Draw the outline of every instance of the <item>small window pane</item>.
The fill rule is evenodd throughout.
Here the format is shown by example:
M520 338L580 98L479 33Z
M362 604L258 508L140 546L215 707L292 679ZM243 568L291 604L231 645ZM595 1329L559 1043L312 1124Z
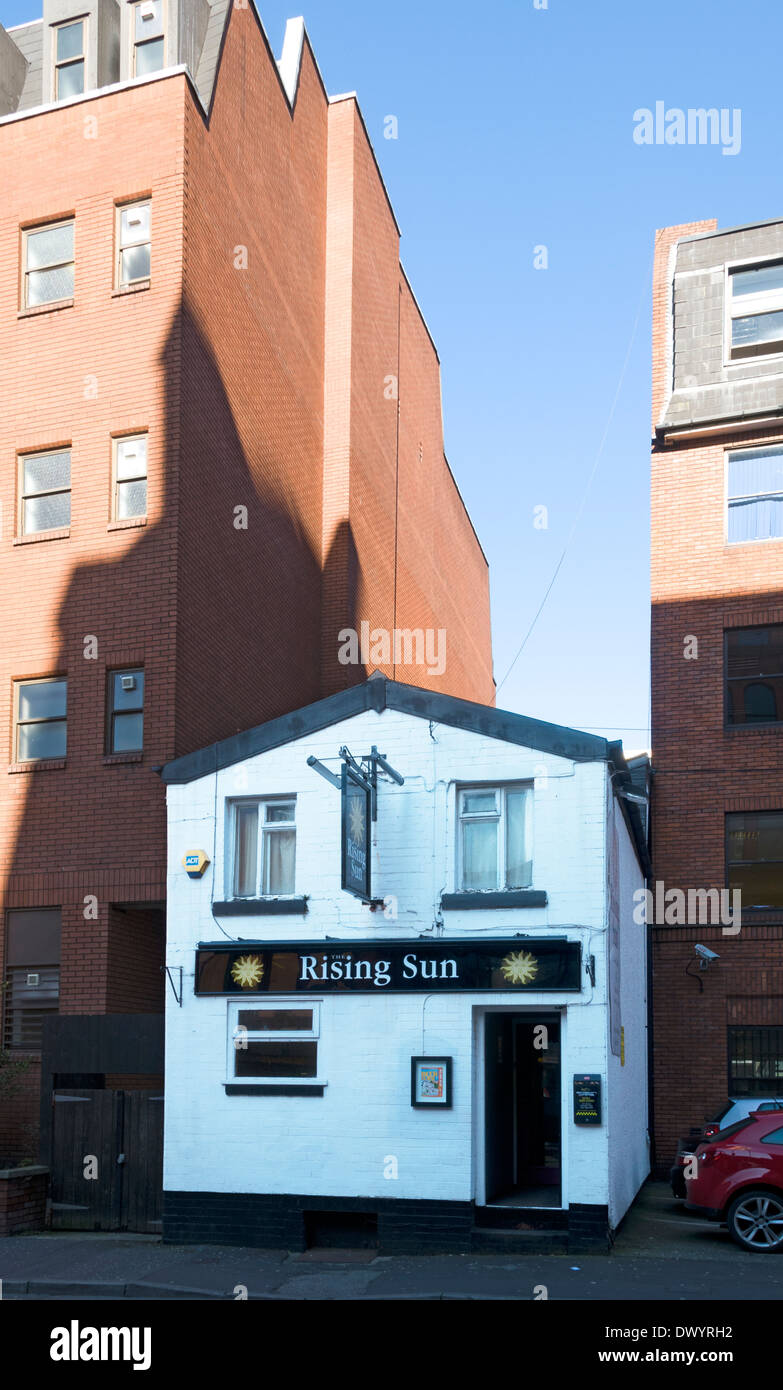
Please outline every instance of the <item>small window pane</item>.
M19 720L63 718L66 712L66 700L67 682L63 680L25 683L19 687L18 704Z
M161 0L142 0L141 4L136 5L135 16L134 41L139 42L163 34L163 16Z
M783 674L783 623L774 625L728 630L727 635L727 675L729 679L776 676Z
M66 528L70 525L71 503L71 492L63 492L50 495L32 498L24 500L22 524L25 535L41 532Z
M151 261L150 244L145 245L133 246L121 251L121 280L123 284L150 277Z
M70 484L70 466L71 460L69 451L37 455L25 459L23 467L23 491L26 496L33 494L49 492L63 488L68 488Z
M138 243L150 241L150 204L140 204L121 209L120 220L120 246L127 247Z
M28 233L26 238L27 256L27 270L33 270L48 266L55 265L73 260L73 246L74 228L72 223Z
M267 1010L238 1010L238 1026L246 1027L249 1032L264 1031L288 1032L293 1031L313 1031L313 1012L309 1009L269 1009Z
M463 797L463 810L464 814L477 813L491 813L497 811L496 796L494 791L486 792L464 792Z
M236 811L235 880L235 895L242 897L254 897L257 891L258 811L257 806L237 806Z
M315 1077L317 1073L317 1041L255 1041L249 1040L246 1048L234 1048L236 1077L293 1078Z
M140 436L135 438L118 441L116 447L116 456L117 476L118 480L137 479L146 476L147 466L147 440L145 436Z
M783 310L767 313L740 317L732 320L732 348L740 350L746 350L750 356L754 348L776 342L783 338Z
M263 893L271 895L294 894L295 831L291 829L265 833L264 856L264 882Z
M125 713L115 715L113 725L114 729L113 746L112 751L118 753L129 751L137 751L143 749L143 713Z
M732 272L731 277L732 292L735 297L769 291L783 290L783 262L777 262L772 264Z
M498 826L496 821L477 821L463 823L463 889L467 891L476 890L497 889L497 840Z
M773 722L777 720L777 699L776 690L773 685L765 682L753 682L746 685L743 690L743 704L744 722Z
M136 75L145 75L162 69L164 64L164 41L162 37L151 42L139 45L136 50Z
M780 1128L762 1137L762 1142L768 1144L783 1145L783 1128Z
M506 862L506 887L511 888L525 888L530 886L532 879L532 862L529 855L527 818L529 805L529 794L524 791L507 793Z
M3 1042L6 1047L39 1051L42 1043L42 1028L45 1015L58 1012L59 988L59 966L38 966L34 972L29 971L27 966L10 970L6 982L5 1000L6 1011ZM38 974L38 983L32 985L27 982L29 973Z
M137 710L143 705L144 693L144 673L140 670L115 672L112 677L112 707L114 711ZM123 689L123 680L127 681L131 678L134 682L134 687L129 690Z
M727 538L729 544L777 539L783 538L783 497L778 498L773 497L757 500L729 504Z
M773 812L732 814L727 817L729 833L729 855L732 862L748 861L755 862L766 860L783 860L783 812Z
M57 61L60 62L83 55L83 23L79 21L74 23L61 26L57 30Z
M71 97L78 96L84 92L84 61L77 61L57 69L56 84L58 100L65 100Z
M147 505L147 488L146 479L134 482L120 483L117 492L117 519L122 520L146 515Z
M19 761L26 761L61 758L66 755L66 721L52 721L38 724L20 725L19 729L18 750Z
M733 453L729 455L728 479L728 494L730 499L748 498L770 493L783 492L783 449L776 447L749 452Z
M278 822L289 823L293 821L295 816L295 803L278 804L272 803L268 803L265 808L265 818L267 823L273 823Z
M27 277L27 307L34 307L46 303L52 303L61 299L73 299L74 285L73 265L52 270L34 271Z

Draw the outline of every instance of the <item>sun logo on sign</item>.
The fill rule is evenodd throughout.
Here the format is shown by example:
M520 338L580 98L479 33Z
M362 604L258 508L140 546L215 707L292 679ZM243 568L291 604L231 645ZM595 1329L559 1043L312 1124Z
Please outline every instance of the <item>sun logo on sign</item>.
M511 953L505 957L501 965L501 972L506 980L514 984L528 984L534 979L538 972L538 963L535 957L530 953L521 951Z
M362 844L364 839L365 825L365 815L364 808L360 800L356 797L352 799L350 810L350 829L351 837L355 843Z
M231 969L231 976L235 983L242 988L252 988L260 983L264 972L264 965L259 956L249 955L238 958Z

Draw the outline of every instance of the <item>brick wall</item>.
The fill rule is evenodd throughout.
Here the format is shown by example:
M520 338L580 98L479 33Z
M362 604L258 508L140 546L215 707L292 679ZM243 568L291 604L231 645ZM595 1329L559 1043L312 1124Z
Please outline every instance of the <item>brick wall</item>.
M733 811L783 808L779 729L724 727L724 630L783 620L783 592L780 543L725 545L725 450L783 439L783 420L777 428L736 428L724 436L654 445L651 490L653 849L654 877L670 888L720 888L726 885L725 814ZM736 937L697 923L687 928L661 926L654 929L655 1099L658 1164L668 1164L678 1139L724 1101L728 1093L727 1027L733 1010L749 1024L783 1023L782 926L780 914L753 914ZM715 222L700 222L657 233L653 330L653 424L659 424L671 385L671 252L680 237L715 229ZM685 971L697 941L712 947L721 956L703 976L703 993ZM723 253L705 244L701 259L719 262Z
M400 276L397 233L354 100L330 106L306 43L292 113L252 7L232 7L213 104L207 120L182 73L4 125L0 172L0 591L13 597L0 618L0 917L8 907L59 905L63 913L61 1009L66 1013L159 1009L163 998L163 942L155 914L164 899L165 800L155 768L170 758L309 702L365 671L335 665L337 631L364 618L383 627L398 624L448 627L448 668L440 687L473 699L493 700L486 565L443 460L436 357ZM75 294L69 307L19 315L20 227L72 215L75 219ZM52 674L68 679L68 749L64 764L19 768L12 763L13 681ZM20 451L71 446L72 512L69 534L17 544L17 459ZM144 754L111 761L104 756L107 671L142 664L146 677ZM149 290L113 294L115 203L137 197L152 199L152 270ZM148 433L148 512L145 524L111 529L111 436L138 431ZM383 378L402 354L409 384L406 429L425 449L396 466L396 404L383 398ZM327 211L340 205L352 236L347 250L327 237ZM349 402L343 456L325 428ZM351 470L337 512L330 499L344 463ZM149 912L118 914L113 905L149 904ZM352 345L346 358L331 350L342 333ZM87 638L97 639L97 658L85 657ZM422 669L406 674L421 685L431 681Z
M36 1169L27 1175L21 1170L12 1176L0 1175L0 1236L9 1236L14 1234L42 1229L45 1223L48 1170L42 1171Z

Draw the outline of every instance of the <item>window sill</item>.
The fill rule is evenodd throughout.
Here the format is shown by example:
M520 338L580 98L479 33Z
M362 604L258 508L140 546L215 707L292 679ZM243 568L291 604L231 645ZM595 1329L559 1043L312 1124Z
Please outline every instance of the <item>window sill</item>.
M508 890L492 892L486 891L471 891L442 894L440 906L442 910L471 910L546 907L548 899L545 891L528 889L526 890Z
M280 898L239 899L212 903L213 914L217 916L293 915L305 915L308 911L306 895L300 897Z
M144 517L124 519L110 522L107 526L107 532L138 528L146 526L147 520L146 516Z
M783 720L774 720L776 721L754 722L724 724L724 731L728 733L766 732L783 729Z
M148 278L147 280L134 283L116 288L112 291L112 297L118 298L148 290L151 288L151 282Z
M102 760L103 766L119 765L131 763L138 763L142 762L144 757L143 750L131 751L103 756Z
M42 771L64 769L66 766L66 759L58 759L40 760L21 763L14 763L8 766L8 774L22 774L33 773Z
M62 300L31 307L19 311L17 315L18 319L35 317L40 315L59 311L74 306L74 297Z
M48 531L15 537L13 540L13 546L20 546L29 544L70 538L70 528L61 528Z
M302 1096L323 1096L327 1082L308 1081L300 1084L288 1082L224 1083L226 1095Z

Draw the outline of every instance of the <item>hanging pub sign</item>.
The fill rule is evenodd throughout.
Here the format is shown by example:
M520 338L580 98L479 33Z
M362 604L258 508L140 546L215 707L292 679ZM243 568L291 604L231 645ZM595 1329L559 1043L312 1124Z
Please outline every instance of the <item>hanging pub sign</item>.
M196 995L227 995L353 992L374 993L495 991L518 992L578 992L581 987L581 955L579 943L528 938L476 940L389 942L300 943L294 947L290 943L246 942L242 946L202 945L197 949L195 987Z
M371 900L371 854L370 850L371 820L371 788L350 765L344 763L342 768L341 789L341 818L342 864L341 885L344 890L365 901Z

